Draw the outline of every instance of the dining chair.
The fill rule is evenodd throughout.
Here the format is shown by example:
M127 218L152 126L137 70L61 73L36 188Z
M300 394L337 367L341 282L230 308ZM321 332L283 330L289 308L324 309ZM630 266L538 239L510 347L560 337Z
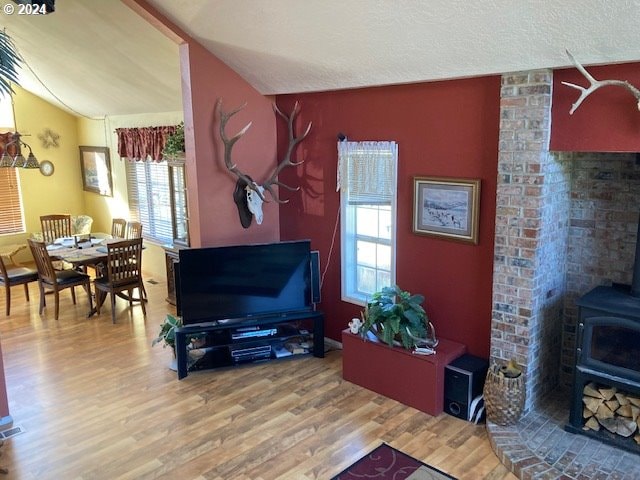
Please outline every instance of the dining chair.
M45 244L52 244L57 239L63 237L72 237L72 230L71 215L67 214L54 214L50 215L40 216L43 240Z
M114 238L125 238L126 228L127 221L122 218L112 218L111 236Z
M59 314L59 292L64 289L70 288L73 302L76 305L75 286L83 286L87 293L89 301L89 312L93 309L92 299L90 286L91 279L89 275L73 270L55 270L44 242L40 242L28 239L28 243L36 263L38 275L38 282L40 293L40 301L39 314L42 315L46 302L45 298L46 290L53 291L55 302L55 319L58 320Z
M142 278L141 266L142 254L142 238L124 240L107 244L107 252L106 275L95 279L94 283L96 290L96 295L99 291L110 294L112 323L116 324L115 299L117 294L126 291L128 292L129 307L133 306L133 290L137 288L141 297L144 288ZM145 302L141 300L140 305L142 306L143 314L146 318L146 313ZM100 314L101 301L97 300L97 313Z
M91 233L91 229L93 221L92 217L88 215L73 215L71 217L72 235L87 235Z
M127 222L126 230L126 234L125 239L133 239L142 238L142 223L135 221Z
M141 223L136 221L127 222L126 231L126 236L125 238L129 239L133 239L142 238L142 231L143 227ZM141 295L140 299L135 299L133 300L147 301L147 295L146 290L143 283L141 291Z
M27 301L29 301L29 292L28 285L29 283L38 281L38 274L37 270L25 267L11 267L7 268L1 255L0 258L0 285L4 286L6 295L6 315L10 316L11 290L11 286L24 285L25 296Z

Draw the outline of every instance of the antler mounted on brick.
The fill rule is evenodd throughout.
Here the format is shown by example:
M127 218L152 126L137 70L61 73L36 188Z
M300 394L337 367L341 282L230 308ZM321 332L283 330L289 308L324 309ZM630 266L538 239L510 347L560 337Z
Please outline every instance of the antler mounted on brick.
M275 185L282 187L290 191L298 191L301 187L292 187L280 181L277 177L283 169L290 166L296 166L302 164L304 160L297 162L291 161L291 156L295 148L309 133L313 124L309 122L303 134L296 137L294 131L294 125L295 119L299 112L299 103L295 103L293 110L289 116L285 115L274 103L273 108L276 114L287 121L289 141L286 153L269 178L261 185L257 184L249 175L244 174L232 160L231 155L233 146L248 130L252 126L251 121L230 139L225 132L226 125L230 118L245 107L246 103L227 113L222 108L222 99L218 98L216 102L216 110L220 118L220 136L224 145L224 159L227 169L237 177L236 190L234 197L240 213L241 223L247 229L251 222L251 214L255 215L258 224L262 223L262 202L268 202L264 192L269 192L270 198L279 203L286 203L290 200L281 200L274 190ZM236 193L242 189L246 190L246 196L242 197Z
M576 67L590 83L589 87L584 87L568 82L560 82L563 84L581 91L580 96L577 101L573 104L569 113L573 114L575 111L588 96L599 88L606 86L621 86L629 90L636 99L638 110L640 110L640 90L627 81L617 80L606 80L598 81L590 74L586 70L573 56L567 49L566 51L567 55Z

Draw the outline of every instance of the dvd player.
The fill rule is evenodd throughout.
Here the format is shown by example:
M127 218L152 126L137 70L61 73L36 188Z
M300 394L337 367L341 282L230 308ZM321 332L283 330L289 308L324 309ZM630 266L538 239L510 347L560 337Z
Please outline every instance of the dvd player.
M246 348L239 348L231 350L231 355L234 363L242 363L270 359L272 350L270 345L259 346Z

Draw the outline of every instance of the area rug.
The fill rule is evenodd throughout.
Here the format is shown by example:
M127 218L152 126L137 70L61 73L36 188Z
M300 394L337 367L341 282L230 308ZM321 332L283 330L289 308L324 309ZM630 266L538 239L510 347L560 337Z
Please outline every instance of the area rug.
M455 478L408 455L384 443L357 461L339 474L333 477L332 480L376 479L381 480L387 479L400 480L455 480Z

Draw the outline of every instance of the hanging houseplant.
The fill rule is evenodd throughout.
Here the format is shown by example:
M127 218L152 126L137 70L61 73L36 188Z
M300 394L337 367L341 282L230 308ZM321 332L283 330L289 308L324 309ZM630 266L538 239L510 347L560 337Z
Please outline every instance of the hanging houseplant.
M167 137L165 143L162 153L164 157L175 158L184 156L185 148L184 122L182 122L176 126L175 132Z

